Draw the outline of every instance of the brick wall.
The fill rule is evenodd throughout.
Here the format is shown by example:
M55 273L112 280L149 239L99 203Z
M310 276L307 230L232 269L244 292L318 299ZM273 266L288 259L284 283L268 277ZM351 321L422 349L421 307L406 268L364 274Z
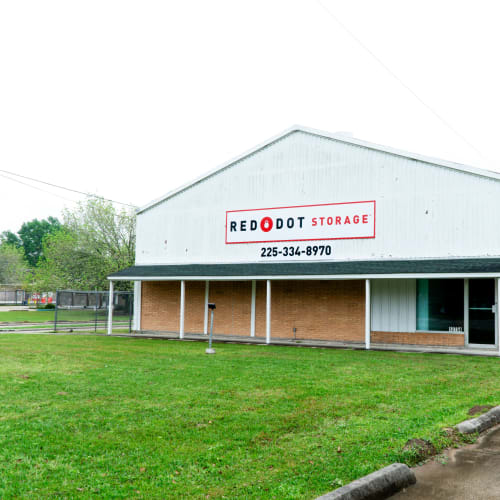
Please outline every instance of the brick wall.
M250 336L251 312L251 281L241 282L211 281L209 287L209 302L213 302L217 305L214 316L214 334L220 334Z
M294 338L293 327L297 328L296 339L302 339L362 341L364 337L364 282L360 280L354 281L327 281L321 280L299 281L272 281L271 298L271 338ZM209 302L216 302L214 333L219 334L249 336L251 320L251 282L211 281L209 288ZM142 282L142 301L141 324L142 329L147 330L179 332L180 300L180 282ZM204 317L205 282L192 282L186 281L185 333L203 333ZM265 337L266 323L266 281L258 281L256 287L256 337Z
M180 282L147 282L143 281L141 289L141 329L146 330L150 330L172 332L179 332L180 304Z
M296 339L336 340L341 341L364 341L365 301L365 282L361 280L345 280L332 281L324 280L284 281L272 281L271 290L271 338L294 338L293 328L297 328Z
M185 286L185 312L184 327L185 333L204 333L205 290L205 281L186 281ZM178 283L178 289L180 294L180 283ZM177 326L177 331L180 329Z
M294 281L276 280L271 283L271 338L294 338L293 328L297 328L296 339L351 341L364 342L365 293L363 280L330 281L326 280L316 280ZM219 334L249 336L251 319L251 282L211 281L209 288L209 302L216 302L214 333ZM142 282L142 293L141 328L147 330L178 332L180 311L180 282ZM371 342L424 345L464 346L464 335L459 334L375 332L371 334ZM185 333L203 333L204 321L205 281L186 281ZM257 281L256 294L256 337L265 337L266 323L266 281Z
M430 333L419 332L409 333L387 332L371 332L371 341L374 343L389 343L408 344L419 345L442 346L464 346L464 334Z

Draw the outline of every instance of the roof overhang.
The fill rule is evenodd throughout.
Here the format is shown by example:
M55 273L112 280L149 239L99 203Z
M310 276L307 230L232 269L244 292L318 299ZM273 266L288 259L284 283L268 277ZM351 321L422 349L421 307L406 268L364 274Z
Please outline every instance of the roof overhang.
M266 279L279 280L332 280L394 278L493 278L500 277L500 258L455 258L451 259L389 260L344 261L340 262L297 262L263 263L205 264L169 265L137 265L112 274L107 279L114 281L143 281L208 280L262 280Z

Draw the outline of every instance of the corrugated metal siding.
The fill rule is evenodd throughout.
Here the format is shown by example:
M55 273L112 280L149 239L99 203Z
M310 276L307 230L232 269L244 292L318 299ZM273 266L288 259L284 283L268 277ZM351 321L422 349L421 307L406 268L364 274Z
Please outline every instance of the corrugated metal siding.
M416 332L416 279L396 279L392 280L386 279L372 280L372 323L371 327L372 331L393 332Z
M257 259L259 244L243 245L225 245L225 210L368 200L377 200L376 239L331 241L335 260L500 255L500 182L363 147L344 143L298 131L154 207L138 215L136 264L245 262Z

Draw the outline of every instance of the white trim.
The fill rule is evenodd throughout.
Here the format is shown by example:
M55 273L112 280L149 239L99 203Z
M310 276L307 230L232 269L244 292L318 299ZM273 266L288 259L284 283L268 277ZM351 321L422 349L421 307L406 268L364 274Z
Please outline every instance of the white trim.
M134 284L134 331L140 331L141 327L141 317L142 301L141 303L142 297L142 281L135 281Z
M495 309L494 317L495 321L495 344L498 349L500 349L499 332L500 334L499 322L498 301L499 303L500 289L499 290L500 283L500 279L496 279L495 282L495 305L494 303Z
M499 344L498 339L498 325L497 327L498 316L496 312L495 313L494 325L495 329L494 344L479 344L469 343L469 331L470 327L469 320L469 316L470 312L469 307L469 301L470 297L469 288L469 279L464 279L464 284L466 283L467 290L466 297L464 294L464 299L467 298L467 304L466 315L464 319L464 327L466 321L467 329L467 334L465 338L465 346L469 348L497 349ZM498 302L498 287L497 283L500 278L496 278L498 279L494 279L494 298L495 306ZM465 299L464 301L464 308L465 306Z
M464 345L467 346L469 345L469 279L465 277L464 282Z
M207 335L208 333L208 320L209 312L208 308L209 296L209 280L206 280L205 285L205 294L204 315L204 334Z
M370 280L366 278L365 283L365 347L368 351L370 349L371 337L371 295Z
M332 133L298 125L294 125L288 129L240 155L228 161L191 181L167 193L163 196L150 202L137 210L137 215L161 203L185 190L230 167L245 158L261 150L291 134L297 132L301 132L316 136L325 138L348 144L382 152L393 155L412 159L429 164L454 170L495 180L500 180L500 173L490 171L483 169L427 156L373 143L366 141L345 136L344 134Z
M424 273L420 274L416 273L408 274L356 274L334 275L262 275L240 276L190 276L146 277L133 276L125 277L113 277L112 280L117 281L133 281L137 280L146 281L177 281L185 279L192 281L208 280L213 281L226 281L230 280L239 281L264 280L351 280L378 279L410 279L414 278L445 279L463 278L467 277L472 278L500 278L500 272L494 273Z
M108 308L108 320L107 331L107 335L111 335L112 334L113 312L113 294L114 288L113 281L110 281L109 287Z
M251 337L255 337L255 324L256 302L256 281L252 279L251 300L251 316L250 335Z
M271 280L268 279L266 283L266 342L268 345L271 341Z
M496 289L496 312L495 310L496 318L496 339L499 352L499 356L500 354L500 313L499 309L500 295L500 278L497 278L496 283L497 284Z
M180 339L184 339L184 331L185 309L185 281L181 279L180 288L180 318L179 335Z

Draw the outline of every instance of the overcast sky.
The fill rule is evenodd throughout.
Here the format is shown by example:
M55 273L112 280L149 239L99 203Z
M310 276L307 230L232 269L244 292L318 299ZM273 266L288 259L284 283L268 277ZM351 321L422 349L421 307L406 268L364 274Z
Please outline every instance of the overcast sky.
M322 0L324 7L316 0L106 1L0 1L0 169L141 206L296 123L332 132L349 130L357 138L493 170L500 171L499 135L500 91L498 1L420 0ZM60 215L61 210L83 197L37 184L43 192L0 177L0 230L18 230L24 221ZM325 7L427 104L467 140L461 139L439 120L374 59L329 15Z

